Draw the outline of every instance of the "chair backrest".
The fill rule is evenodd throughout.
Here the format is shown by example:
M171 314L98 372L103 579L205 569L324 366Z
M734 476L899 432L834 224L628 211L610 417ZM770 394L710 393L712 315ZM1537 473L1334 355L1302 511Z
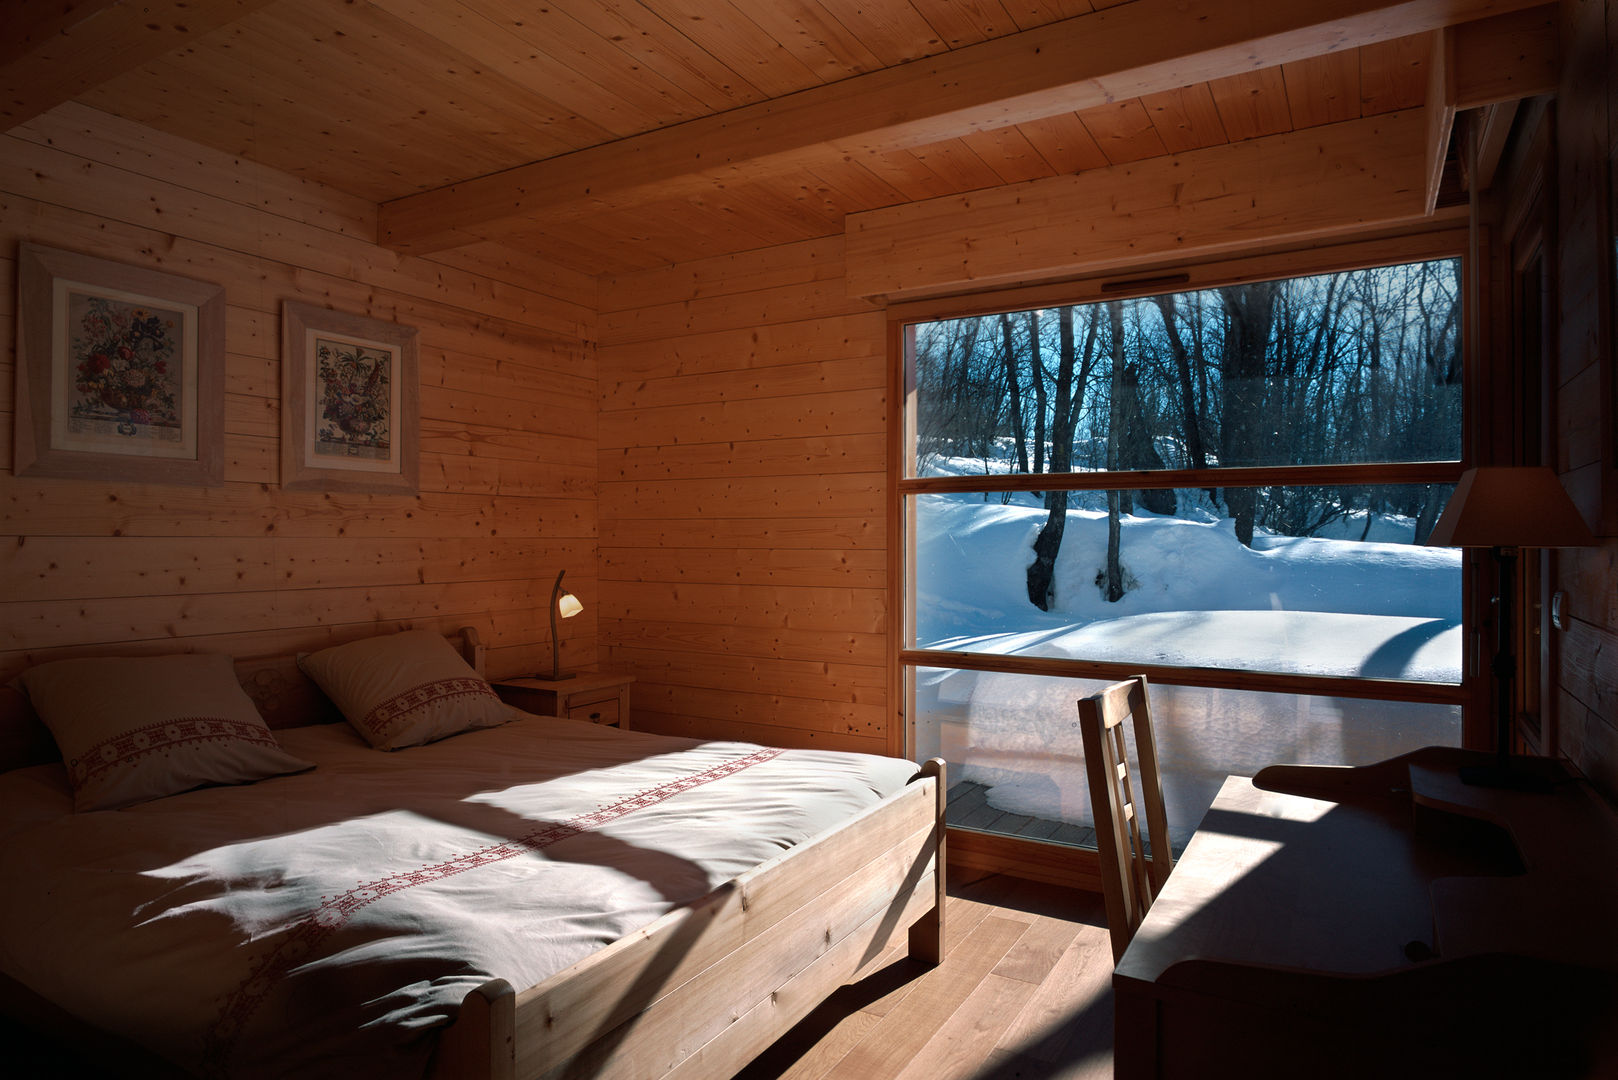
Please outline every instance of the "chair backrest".
M1147 692L1147 679L1142 675L1112 685L1077 702L1095 823L1107 916L1115 962L1121 957L1173 865ZM1139 766L1132 783L1127 757L1123 721L1131 718ZM1142 845L1139 811L1146 813L1150 859Z

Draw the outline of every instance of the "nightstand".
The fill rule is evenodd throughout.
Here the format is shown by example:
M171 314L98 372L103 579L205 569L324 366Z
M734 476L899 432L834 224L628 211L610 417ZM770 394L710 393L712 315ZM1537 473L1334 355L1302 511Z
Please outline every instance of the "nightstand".
M581 720L628 729L630 717L630 685L636 676L623 672L583 672L569 678L555 681L536 677L515 677L492 683L493 688L505 702L530 713Z

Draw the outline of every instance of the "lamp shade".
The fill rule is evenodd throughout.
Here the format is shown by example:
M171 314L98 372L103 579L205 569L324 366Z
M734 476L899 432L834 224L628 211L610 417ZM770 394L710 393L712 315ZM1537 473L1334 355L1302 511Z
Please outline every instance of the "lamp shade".
M571 618L581 613L583 609L582 603L572 592L563 592L557 601L558 612L562 618Z
M1426 542L1433 546L1542 548L1587 546L1596 540L1554 472L1546 467L1481 467L1466 470Z

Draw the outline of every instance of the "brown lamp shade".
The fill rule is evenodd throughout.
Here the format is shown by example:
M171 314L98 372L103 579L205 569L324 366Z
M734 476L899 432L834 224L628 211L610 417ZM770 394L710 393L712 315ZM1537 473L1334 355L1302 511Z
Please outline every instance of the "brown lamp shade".
M1595 538L1553 471L1546 467L1479 467L1465 471L1426 542L1433 546L1550 548L1593 545Z

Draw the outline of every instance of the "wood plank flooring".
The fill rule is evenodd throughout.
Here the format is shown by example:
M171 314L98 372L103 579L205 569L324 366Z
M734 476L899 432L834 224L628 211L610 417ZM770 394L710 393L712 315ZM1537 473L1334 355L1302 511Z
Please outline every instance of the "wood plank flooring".
M1112 961L1101 896L994 874L950 885L946 916L947 954L942 964L932 969L902 956L891 959L858 984L840 990L739 1075L737 1080L1108 1080L1112 1075Z

